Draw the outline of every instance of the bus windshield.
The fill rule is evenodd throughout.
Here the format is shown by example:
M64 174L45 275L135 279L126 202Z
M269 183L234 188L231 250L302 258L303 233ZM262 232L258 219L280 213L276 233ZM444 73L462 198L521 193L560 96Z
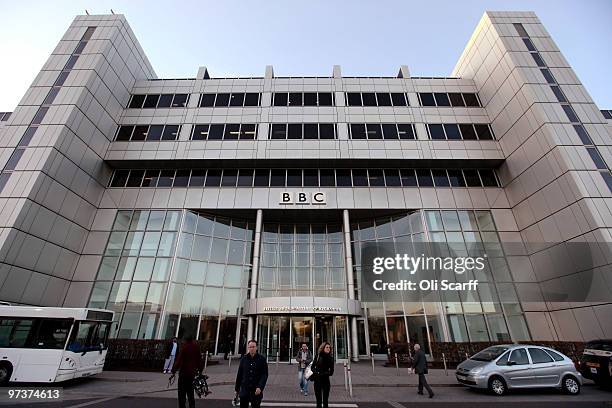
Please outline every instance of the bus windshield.
M95 350L102 350L106 349L107 341L111 322L81 321L77 321L73 330L66 349L73 352L83 352Z

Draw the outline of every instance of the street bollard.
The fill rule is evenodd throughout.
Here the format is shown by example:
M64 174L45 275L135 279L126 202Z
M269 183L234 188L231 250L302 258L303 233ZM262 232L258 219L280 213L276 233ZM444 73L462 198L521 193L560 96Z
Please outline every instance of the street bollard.
M446 354L442 353L443 362L444 366L445 375L448 376L447 369L447 365L445 355Z
M349 391L348 390L348 380L347 363L345 362L343 363L344 375L344 382L345 390Z
M234 353L230 352L228 358L228 369L232 368L231 367L231 363L233 355L233 354Z
M277 350L276 357L276 365L278 368L279 360L279 353Z
M347 368L348 377L348 381L349 393L350 397L353 397L352 377L350 363L350 361L349 364Z
M208 360L208 350L205 351L205 356L204 371L206 371Z
M468 354L469 353L465 352L465 359L468 360L469 358Z
M400 375L399 366L399 362L398 355L399 354L395 353L395 359L396 367L396 371L398 376Z
M372 352L371 354L371 362L372 370L372 374L375 375L375 371L374 356Z

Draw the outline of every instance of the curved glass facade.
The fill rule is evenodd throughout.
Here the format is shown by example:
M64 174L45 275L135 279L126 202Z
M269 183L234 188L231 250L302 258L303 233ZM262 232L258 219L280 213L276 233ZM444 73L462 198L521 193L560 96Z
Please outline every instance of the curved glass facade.
M347 293L344 248L344 241L341 224L288 224L264 223L263 228L261 250L261 261L258 285L258 297L287 296L346 297Z
M118 328L113 335L124 338L166 338L193 333L211 353L239 352L246 341L248 316L243 316L243 307L247 298L313 298L315 306L326 298L348 299L346 237L340 211L323 223L298 223L266 222L265 212L260 228L259 268L255 294L250 294L256 230L255 218L226 217L192 210L174 211L121 210L117 212L88 306L113 309L117 314ZM361 246L373 242L398 245L413 242L445 243L458 256L473 256L485 250L487 254L486 273L469 277L480 280L477 293L444 291L436 302L362 302L361 316L357 317L356 346L360 354L386 354L389 343L419 342L427 352L432 342L521 341L530 338L506 259L490 212L474 210L415 210L377 218L351 216L349 234L355 286L354 298L360 300ZM315 347L326 339L335 345L337 358L348 357L351 336L350 315L300 314L271 312L253 316L252 335L266 345L261 351L271 359L288 360L296 345L304 341Z
M441 292L440 302L362 302L367 320L367 336L371 353L386 353L387 343L411 341L424 345L427 352L429 343L444 341L462 342L526 340L530 338L513 282L490 211L454 210L420 210L397 216L381 217L351 223L351 240L354 257L355 280L360 281L360 247L367 242L391 243L424 242L447 243L449 249L459 256L475 256L485 251L488 255L484 274L472 277L479 280L478 293L449 291ZM361 344L360 353L366 352L365 344Z

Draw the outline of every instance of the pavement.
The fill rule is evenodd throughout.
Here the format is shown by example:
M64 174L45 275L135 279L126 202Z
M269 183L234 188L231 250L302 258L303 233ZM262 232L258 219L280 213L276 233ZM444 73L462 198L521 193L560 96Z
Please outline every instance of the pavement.
M455 381L454 370L429 369L428 381L436 394L432 400L417 394L418 378L406 368L384 367L381 362L376 362L373 373L369 361L351 364L352 394L345 388L343 366L337 363L335 373L331 380L330 408L381 408L446 407L451 405L455 408L470 407L517 407L526 408L601 407L612 408L612 392L601 389L587 380L579 396L567 396L556 390L534 390L514 391L503 397L498 397L462 386ZM106 371L94 377L62 383L64 401L58 402L46 402L13 404L0 402L0 406L51 408L104 408L108 407L145 408L170 407L176 406L176 383L169 385L169 375L156 372ZM263 407L316 407L312 383L308 397L301 395L298 388L297 367L293 365L272 363L269 367L269 379L265 390ZM209 366L205 372L210 376L208 381L212 394L206 398L196 399L196 407L230 407L234 392L233 388L237 367L237 361L223 362L219 365Z

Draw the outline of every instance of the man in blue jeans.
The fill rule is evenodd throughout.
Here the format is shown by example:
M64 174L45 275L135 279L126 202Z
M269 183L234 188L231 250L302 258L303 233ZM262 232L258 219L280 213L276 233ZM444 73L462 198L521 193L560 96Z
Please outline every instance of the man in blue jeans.
M306 343L302 343L301 347L298 351L296 357L295 357L298 364L298 377L299 381L300 391L304 396L308 396L308 381L305 377L305 370L312 361L313 360L313 356Z

